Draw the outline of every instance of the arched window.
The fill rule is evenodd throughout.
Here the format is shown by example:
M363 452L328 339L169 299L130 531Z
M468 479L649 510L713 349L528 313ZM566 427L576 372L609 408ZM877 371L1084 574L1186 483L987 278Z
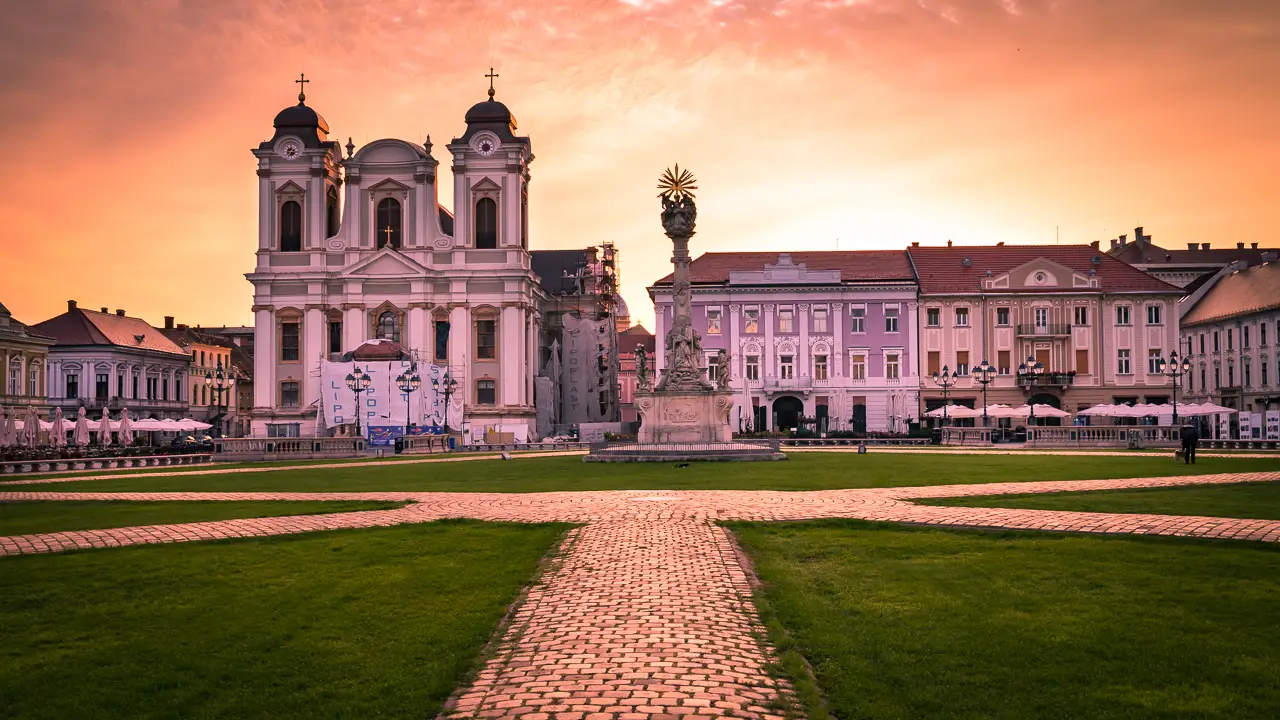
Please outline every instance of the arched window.
M497 210L496 201L491 198L481 198L475 204L475 248L480 249L493 249L497 247Z
M384 198L378 202L376 212L376 247L381 248L388 245L397 249L401 247L401 229L402 220L401 205L399 201L393 198Z
M280 229L279 250L289 252L297 252L302 250L302 212L300 204L296 201L290 200L282 204L280 211Z
M396 342L400 342L400 335L397 315L393 312L387 311L381 314L378 319L376 336L380 339L384 339L391 340Z
M327 237L332 237L337 234L340 224L337 191L331 186L327 192L326 207Z

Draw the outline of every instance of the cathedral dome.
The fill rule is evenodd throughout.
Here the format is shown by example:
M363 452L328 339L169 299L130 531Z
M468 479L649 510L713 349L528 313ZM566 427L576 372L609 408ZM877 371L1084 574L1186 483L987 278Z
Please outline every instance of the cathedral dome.
M474 105L466 113L465 120L468 125L473 124L501 123L515 128L515 120L508 108L502 103L491 98Z
M310 129L316 129L325 134L329 133L329 128L324 118L312 108L307 106L301 101L296 105L286 108L276 115L273 125L276 129L286 128L297 129L305 128Z

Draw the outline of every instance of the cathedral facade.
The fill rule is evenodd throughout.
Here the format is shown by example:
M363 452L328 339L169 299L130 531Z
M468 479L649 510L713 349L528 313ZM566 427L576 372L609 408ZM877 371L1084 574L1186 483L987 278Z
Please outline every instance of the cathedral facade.
M449 404L462 407L463 428L477 438L482 433L510 433L519 442L535 435L534 371L539 365L539 306L544 298L528 247L528 187L532 157L529 138L516 135L516 120L490 87L489 98L466 111L464 133L447 144L454 181L453 214L440 205L437 182L439 166L429 137L423 145L399 139L379 139L357 149L348 139L344 152L323 117L305 103L305 95L275 116L273 136L252 151L258 162L259 224L255 269L246 275L254 287L254 405L252 427L254 436L307 436L347 431L319 412L321 393L348 392L340 387L322 388L321 366L351 357L353 351L372 340L396 342L418 363L442 367L457 384Z

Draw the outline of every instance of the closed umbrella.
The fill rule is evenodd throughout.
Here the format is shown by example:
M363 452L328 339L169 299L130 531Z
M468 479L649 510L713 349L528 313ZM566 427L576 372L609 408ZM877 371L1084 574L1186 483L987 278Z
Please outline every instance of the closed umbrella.
M129 446L133 444L133 437L132 424L129 417L127 408L124 408L119 422L118 433L120 443L125 446Z
M34 447L39 444L39 440L40 422L35 407L28 407L24 424L24 441L27 446Z
M61 407L56 407L54 413L54 417L50 431L50 436L51 444L55 447L61 447L66 445L66 434L68 429L68 425L65 419Z
M77 419L74 426L73 439L74 444L81 447L89 445L90 439L90 428L85 408L81 406L78 411Z
M111 436L111 424L108 410L104 410L98 426L98 444L102 446L108 446L112 443Z
M13 425L13 421L8 412L5 408L0 407L0 447L8 446L14 444L14 437L15 431Z

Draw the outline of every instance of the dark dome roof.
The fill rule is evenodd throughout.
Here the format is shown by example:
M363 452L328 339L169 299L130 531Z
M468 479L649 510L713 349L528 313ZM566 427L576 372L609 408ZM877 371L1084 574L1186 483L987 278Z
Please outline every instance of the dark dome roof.
M317 112L300 101L298 104L284 109L275 117L273 124L274 128L317 128L322 132L327 134L329 130L327 123Z
M466 123L501 123L514 126L514 120L510 111L504 104L491 98L474 105L467 112L465 118Z

